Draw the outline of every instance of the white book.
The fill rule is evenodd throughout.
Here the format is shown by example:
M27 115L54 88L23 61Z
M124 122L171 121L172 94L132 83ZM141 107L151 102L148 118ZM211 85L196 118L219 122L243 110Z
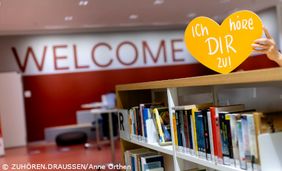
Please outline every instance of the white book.
M237 118L238 117L240 116L237 114L230 114L230 121L231 135L232 139L233 155L234 161L232 161L237 168L240 168L240 164L239 162L240 158L239 153L239 146L238 137L237 133L238 133L236 124ZM232 166L232 163L231 164Z
M207 113L208 124L209 136L210 145L211 155L211 161L214 161L214 147L213 136L212 127L211 114L209 110Z
M254 116L250 114L248 115L247 116L248 127L249 139L250 149L252 158L255 158L253 159L258 160L258 154L257 149L256 136L257 136L256 133L254 118Z
M158 135L157 130L154 123L153 119L147 119L146 121L147 137L147 142L150 143L157 143L158 141Z

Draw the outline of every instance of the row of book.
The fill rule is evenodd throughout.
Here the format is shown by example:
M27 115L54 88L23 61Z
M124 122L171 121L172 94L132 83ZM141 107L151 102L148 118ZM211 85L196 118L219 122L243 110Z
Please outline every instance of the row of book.
M173 121L175 143L178 151L202 158L216 163L228 165L247 170L259 170L259 161L258 142L257 138L259 133L260 119L261 114L256 112L253 110L245 110L243 105L233 105L229 106L215 107L210 104L203 104L199 105L194 105L178 106L174 108Z
M131 167L128 167L127 171L165 171L165 160L163 155L155 151L150 150L146 148L140 148L136 149L130 150L124 152L125 160L125 165ZM184 170L187 171L206 171L206 169L202 169L194 168L195 169Z
M160 154L154 151L145 148L141 148L139 149L129 150L124 152L126 166L131 166L129 170L128 168L128 171L164 171L164 157Z
M163 106L160 104L141 104L138 106L132 107L129 111L128 121L129 125L129 130L130 138L133 139L145 142L152 143L158 142L161 145L168 145L172 143L171 129L170 124L170 120L168 108Z

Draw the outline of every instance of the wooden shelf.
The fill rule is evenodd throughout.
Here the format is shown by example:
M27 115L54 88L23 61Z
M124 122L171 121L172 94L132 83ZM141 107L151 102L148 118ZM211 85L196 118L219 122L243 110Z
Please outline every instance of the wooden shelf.
M176 152L177 159L178 158L183 159L183 160L191 162L207 167L212 168L216 170L223 171L247 171L245 170L244 170L237 168L225 165L217 164L214 163L210 161L196 157L197 156L191 156L191 155L179 152Z
M172 145L165 146L161 146L157 143L152 144L146 143L140 141L134 140L122 139L128 142L136 144L141 146L147 148L163 153L167 154L172 156L173 154L173 150Z
M119 85L116 86L116 90L119 91L140 90L151 89L155 89L184 87L203 86L219 85L240 84L245 84L256 83L269 82L282 81L282 68L272 68L270 69L263 69L259 70L247 71L236 72L228 74L220 74L203 76L186 78L158 81L139 83Z
M232 87L233 88L257 87L272 86L277 89L277 86L282 87L282 67L278 68L264 69L258 70L237 72L228 74L220 74L196 77L184 78L149 82L129 84L119 85L116 86L117 102L119 108L129 108L140 104L141 103L166 101L170 111L170 122L172 126L172 110L174 107L187 102L179 102L180 95L184 97L188 94L191 93L194 88L204 89L208 88L208 93L212 94L212 99L214 103L219 101L217 96L219 92L218 88ZM176 149L175 143L170 146L161 146L158 144L150 144L134 140L125 140L122 145L124 146L123 152L131 149L131 145L137 144L137 145L164 153L172 157L174 159L169 161L169 165L173 166L175 171L182 171L186 168L183 162L189 163L188 162L194 163L209 168L221 171L243 171L242 169L214 163L207 160L203 159L173 150ZM174 127L171 130L172 137L174 137ZM185 86L192 89L186 92ZM273 91L273 93L282 94L278 91ZM159 94L154 91L159 89L160 89ZM259 99L252 98L252 102ZM280 101L281 98L275 98ZM268 171L268 169L264 169L263 171Z

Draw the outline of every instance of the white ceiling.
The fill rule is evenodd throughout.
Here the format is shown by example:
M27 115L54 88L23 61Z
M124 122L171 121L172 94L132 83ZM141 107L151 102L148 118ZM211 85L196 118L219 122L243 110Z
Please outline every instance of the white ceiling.
M257 11L274 6L280 0L87 0L4 0L0 0L0 35L11 34L36 33L73 32L94 31L119 30L136 29L157 28L161 27L168 28L184 27L194 15L202 15L211 17L216 19L221 20L233 11L241 9L248 9ZM78 5L85 2L88 5Z

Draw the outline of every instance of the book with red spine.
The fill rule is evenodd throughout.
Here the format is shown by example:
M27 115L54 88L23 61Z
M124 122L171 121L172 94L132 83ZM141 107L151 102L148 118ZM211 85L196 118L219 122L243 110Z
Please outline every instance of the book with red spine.
M211 118L212 122L212 130L214 146L214 154L216 158L222 158L221 142L220 137L220 133L218 120L218 116L216 114L216 107L210 107Z
M214 152L216 159L217 162L221 164L223 164L223 159L221 139L219 121L219 112L225 112L240 111L244 110L245 106L242 104L239 104L235 105L224 106L214 107L210 107L210 110L212 122L212 128L214 147Z

